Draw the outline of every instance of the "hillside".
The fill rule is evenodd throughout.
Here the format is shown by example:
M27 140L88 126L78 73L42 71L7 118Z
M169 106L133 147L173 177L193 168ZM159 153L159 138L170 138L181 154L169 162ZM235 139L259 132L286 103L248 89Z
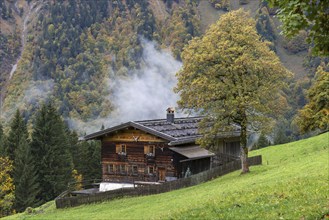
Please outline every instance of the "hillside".
M102 203L60 210L56 210L53 202L49 202L41 207L35 209L33 214L18 214L4 219L194 219L303 219L321 219L329 216L329 197L328 190L329 184L328 180L329 160L328 156L329 146L329 132L304 140L282 145L273 146L251 152L251 156L261 154L263 158L263 165L251 167L251 173L241 176L238 171L199 185L167 193L156 195L134 198L125 198Z
M243 8L250 11L257 22L257 30L263 39L269 40L280 59L297 76L292 81L286 95L282 97L290 106L286 117L289 125L297 109L305 104L305 93L314 74L314 70L320 62L319 58L310 57L307 51L309 45L305 44L305 33L290 41L279 36L278 23L273 17L273 10L258 0L250 0L241 5L238 0L224 1L229 2L226 6L218 7L219 0L186 1L180 0L147 0L135 1L117 0L113 1L103 0L96 1L2 0L0 4L3 9L0 15L1 29L0 34L0 111L0 122L8 123L16 109L20 109L26 121L32 122L34 113L43 101L52 100L69 126L78 130L82 133L96 131L105 123L105 127L128 120L141 120L161 117L162 111L154 112L154 109L163 109L176 105L177 95L173 94L172 89L175 85L175 74L180 68L180 53L189 40L204 33L206 29L228 10ZM143 114L130 115L135 109L145 109ZM152 109L145 105L145 100L153 104ZM155 48L149 53L150 44ZM161 94L168 94L164 99ZM128 110L129 114L120 112ZM128 104L135 108L127 108Z

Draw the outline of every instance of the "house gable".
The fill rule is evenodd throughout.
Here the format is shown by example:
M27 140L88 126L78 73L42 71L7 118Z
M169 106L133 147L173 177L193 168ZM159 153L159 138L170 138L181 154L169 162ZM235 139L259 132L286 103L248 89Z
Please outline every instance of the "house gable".
M157 137L170 141L175 140L173 137L162 132L160 132L152 128L145 126L144 125L137 122L129 121L131 122L129 122L119 125L100 131L87 135L82 139L85 140L89 140L96 139L101 140L105 137L110 136L119 132L126 129L133 128L144 132Z
M125 128L106 135L102 137L102 142L153 142L168 142L168 141L164 139L153 134L151 134L133 127L127 127Z

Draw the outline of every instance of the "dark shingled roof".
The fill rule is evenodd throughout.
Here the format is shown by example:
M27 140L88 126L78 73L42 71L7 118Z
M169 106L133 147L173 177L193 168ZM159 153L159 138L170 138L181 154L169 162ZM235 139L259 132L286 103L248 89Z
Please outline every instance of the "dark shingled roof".
M88 135L84 137L84 141L85 140L97 139L107 134L129 127L133 127L149 133L162 138L169 141L169 145L178 145L182 144L195 142L195 140L201 136L198 132L198 125L202 118L203 117L186 117L184 118L175 118L173 123L167 121L167 119L148 120L140 121L132 121L116 126L97 132ZM222 134L223 136L227 136L231 137L240 135L240 129L237 127L236 131L228 133Z

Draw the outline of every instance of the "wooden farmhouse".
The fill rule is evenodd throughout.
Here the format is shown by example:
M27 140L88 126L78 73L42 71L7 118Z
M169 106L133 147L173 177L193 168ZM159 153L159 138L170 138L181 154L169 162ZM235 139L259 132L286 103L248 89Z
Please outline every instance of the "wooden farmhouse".
M173 108L167 108L167 119L136 121L132 121L84 136L84 140L100 140L102 144L101 152L102 172L103 181L108 182L123 182L130 183L136 181L158 182L165 181L169 181L184 177L190 174L195 174L209 169L212 165L212 158L215 154L195 144L196 139L200 137L198 133L198 124L202 118L198 117L175 118ZM237 128L237 131L224 136L217 141L217 145L218 152L225 154L238 156L240 149L239 137L240 132Z

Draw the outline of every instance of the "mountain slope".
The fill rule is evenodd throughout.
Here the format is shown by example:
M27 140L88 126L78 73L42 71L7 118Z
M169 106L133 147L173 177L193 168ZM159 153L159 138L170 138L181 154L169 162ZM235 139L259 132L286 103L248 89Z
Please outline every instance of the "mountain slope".
M155 109L160 113L170 105L175 106L177 97L172 91L172 79L179 68L167 73L167 78L161 71L165 65L175 59L179 62L182 49L192 37L199 36L227 10L214 8L222 0L188 0L143 0L139 1L125 0L114 0L84 1L18 0L0 0L2 10L0 16L1 29L0 34L0 114L0 122L8 122L16 109L21 109L26 120L32 123L34 113L42 102L52 100L71 128L78 129L82 133L98 130L104 122L106 127L122 122L125 118L119 118L122 104L117 102L117 92L130 94L130 89L137 91L145 91L140 87L118 87L118 82L139 79L143 81L161 76L164 80L152 82L155 90L158 85L168 85L170 92L168 102L160 103L163 98L160 92L153 94L152 100L159 104L151 108L144 108L143 112L132 120L151 119L159 116L151 112ZM297 40L288 41L278 36L278 23L273 18L273 14L266 4L256 0L244 1L249 3L241 5L239 0L230 0L228 8L234 10L242 7L250 12L257 21L257 29L262 38L272 42L272 46L288 69L294 72L301 83L291 82L291 93L284 97L292 106L293 112L286 113L289 121L298 108L306 103L305 92L314 73L314 68L322 61L317 58L309 58L303 35ZM156 49L167 56L154 57L152 64L144 57L149 44L155 45ZM134 106L151 97L150 90L145 90L149 93L140 93L139 97L130 98ZM150 66L157 71L144 77ZM311 68L304 67L304 63L308 64ZM137 86L136 82L127 86ZM128 115L130 120L135 115ZM143 85L148 86L152 81ZM310 74L310 79L305 75Z
M26 120L30 120L34 112L41 102L49 100L55 102L64 118L71 119L84 122L104 117L108 118L110 113L114 110L113 101L113 90L116 80L123 78L131 78L150 64L143 59L143 52L146 46L142 42L157 42L157 48L171 49L174 57L178 60L183 46L194 36L199 34L198 14L195 2L175 1L170 3L166 1L124 1L120 0L112 1L103 0L97 1L26 1L19 0L13 1L1 1L1 5L11 12L11 16L0 16L1 24L17 23L16 39L21 37L23 45L18 45L16 50L21 49L21 53L17 53L11 56L8 52L10 44L5 40L11 36L10 31L0 33L4 39L0 53L7 55L8 59L0 64L12 63L13 68L6 64L1 70L0 75L3 79L1 85L1 100L0 105L2 112L1 119L7 121L11 116L14 110L18 108L22 111ZM154 15L159 12L163 13L163 17ZM33 17L29 16L31 11L36 12ZM21 6L21 10L13 10ZM17 58L17 65L13 62ZM26 25L18 25L19 22Z
M329 214L328 176L329 162L328 154L329 148L329 132L321 135L307 139L287 144L274 146L251 152L252 155L262 154L263 158L263 165L251 167L251 173L240 176L238 171L200 185L157 195L134 198L125 198L98 204L80 206L75 208L56 210L53 202L46 204L42 207L35 209L35 214L20 214L8 217L7 219L194 219L293 219L320 219Z

